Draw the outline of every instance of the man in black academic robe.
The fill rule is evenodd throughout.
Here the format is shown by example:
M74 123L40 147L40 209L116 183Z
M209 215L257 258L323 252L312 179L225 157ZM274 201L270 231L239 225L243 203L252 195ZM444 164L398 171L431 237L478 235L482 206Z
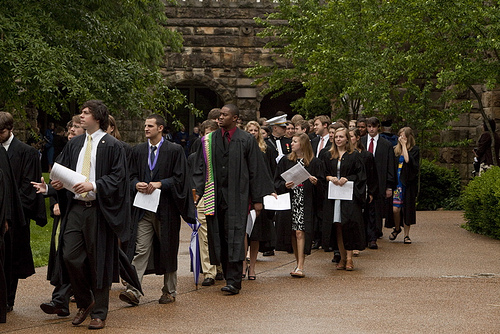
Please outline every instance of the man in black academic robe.
M79 310L72 323L78 325L91 315L90 329L99 329L104 327L109 305L109 289L112 283L118 281L119 275L118 250L118 239L125 241L129 238L130 208L130 200L128 182L128 171L125 151L122 144L115 138L103 132L107 127L109 121L107 108L102 101L91 100L83 104L80 117L82 126L88 133L76 137L69 141L58 159L58 163L82 174L82 164L87 146L91 141L92 153L90 177L87 181L75 184L71 192L63 189L60 181L52 180L52 185L58 192L59 199L66 197L61 203L67 203L67 207L60 209L65 213L61 225L58 252L59 261L62 266L62 275L53 278L52 284L71 283Z
M254 137L236 127L239 116L239 109L234 105L230 104L223 106L219 120L221 128L211 133L211 159L214 173L215 193L215 215L207 215L208 232L211 264L222 264L227 286L222 287L222 291L232 294L238 294L241 288L241 276L245 254L244 240L246 233L247 218L249 211L249 207L251 203L258 214L262 208L262 198L266 195L273 193L273 184L267 171L262 154ZM204 196L207 165L204 157L205 149L198 152L193 178L196 190L195 201ZM205 208L212 199L205 197Z
M368 245L369 249L378 249L376 241L382 234L382 219L392 215L392 194L397 185L397 175L394 150L392 144L387 140L379 135L380 121L375 117L371 117L366 120L368 135L361 138L363 144L369 152L374 155L375 166L378 177L378 192L374 194L374 200L367 204L367 209L364 213L368 215L367 237Z
M131 191L134 195L138 192L150 195L156 188L161 190L160 201L156 213L136 207L132 207L132 221L133 225L132 234L127 249L128 256L133 258L132 263L135 267L140 282L144 274L153 273L159 275L164 275L164 284L159 302L163 304L175 301L176 294L179 238L182 211L188 198L192 204L192 196L188 196L189 189L186 184L187 166L187 160L182 146L168 141L162 135L166 122L161 115L150 115L145 122L145 132L148 142L137 145L133 149L130 161L130 183ZM139 304L140 292L128 284L127 289L120 294L120 299L130 304L135 305Z
M15 223L5 236L7 268L6 274L8 289L8 309L12 310L14 303L19 279L23 279L28 277L35 273L33 259L30 244L30 221L34 220L38 226L45 226L47 222L44 198L42 194L37 194L30 182L40 180L42 174L40 161L38 151L32 147L19 141L12 132L13 126L13 118L11 114L7 112L0 112L0 130L3 132L0 136L0 142L6 150L12 169L14 179L14 183L17 187L24 216L24 221Z
M4 148L0 145L0 219L0 323L6 322L7 304L7 282L5 274L13 271L9 267L12 263L11 258L6 261L5 254L5 242L4 237L8 230L16 224L25 225L24 215L17 188L13 181L14 178L7 153ZM9 250L8 254L12 255L12 250Z
M292 139L284 137L288 121L286 120L287 114L278 115L268 120L267 124L272 127L272 133L265 141L268 147L265 154L265 161L270 171L271 178L273 177L279 161L291 152L291 145ZM271 241L261 243L259 248L263 253L264 256L270 256L274 255L274 250L292 252L291 237L291 230L286 228L281 228L289 221L291 221L291 216L289 211L277 211L274 217L275 223L271 230Z

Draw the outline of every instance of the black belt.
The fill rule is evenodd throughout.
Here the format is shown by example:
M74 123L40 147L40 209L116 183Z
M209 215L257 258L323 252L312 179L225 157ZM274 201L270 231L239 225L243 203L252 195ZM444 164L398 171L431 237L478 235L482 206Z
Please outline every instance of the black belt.
M96 200L88 201L77 200L73 200L73 202L79 205L89 208L97 205L97 201Z

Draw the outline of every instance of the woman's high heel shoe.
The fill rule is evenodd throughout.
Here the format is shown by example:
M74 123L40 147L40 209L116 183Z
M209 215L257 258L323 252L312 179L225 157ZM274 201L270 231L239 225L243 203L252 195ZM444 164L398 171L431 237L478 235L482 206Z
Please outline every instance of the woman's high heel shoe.
M336 269L339 270L346 270L346 260L342 260L342 258L336 266Z
M346 263L345 267L346 271L353 271L354 269L354 267L352 259L351 260L347 260Z

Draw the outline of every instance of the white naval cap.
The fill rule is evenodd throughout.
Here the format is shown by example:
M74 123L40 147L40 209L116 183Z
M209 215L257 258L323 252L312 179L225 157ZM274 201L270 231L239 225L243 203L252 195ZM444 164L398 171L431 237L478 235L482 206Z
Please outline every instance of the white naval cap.
M287 114L282 114L284 115L277 116L270 119L265 122L269 125L276 125L286 127L288 122L287 119Z

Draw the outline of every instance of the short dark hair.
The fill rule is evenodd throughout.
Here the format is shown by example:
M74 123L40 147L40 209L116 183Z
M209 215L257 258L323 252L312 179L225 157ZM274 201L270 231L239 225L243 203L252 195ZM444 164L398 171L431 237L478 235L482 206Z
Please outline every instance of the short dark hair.
M11 130L13 129L13 125L14 121L13 116L8 112L0 112L0 131L2 131L6 129L10 131Z
M380 127L380 120L376 117L371 117L366 120L366 124L369 125L376 127Z
M99 122L100 129L106 132L109 124L109 112L107 107L102 100L89 100L84 103L79 111L83 111L83 109L88 108L90 112L93 116L95 120Z
M220 108L214 108L210 110L207 117L208 120L217 120L219 118L220 114Z
M305 120L300 120L295 123L295 126L300 126L300 128L304 129L306 133L308 133L310 129L309 122Z
M157 126L163 126L164 130L166 127L166 123L164 117L158 114L151 114L145 119L155 119L155 122Z
M239 114L239 109L236 105L232 104L227 104L223 106L223 108L227 108L231 113L234 116L238 116L239 118L240 112Z
M200 127L200 131L202 135L205 135L206 130L209 129L213 130L214 131L218 129L219 128L218 124L215 120L209 119L203 122Z
M366 118L365 117L361 117L357 119L357 123L360 123L361 122L366 124Z

